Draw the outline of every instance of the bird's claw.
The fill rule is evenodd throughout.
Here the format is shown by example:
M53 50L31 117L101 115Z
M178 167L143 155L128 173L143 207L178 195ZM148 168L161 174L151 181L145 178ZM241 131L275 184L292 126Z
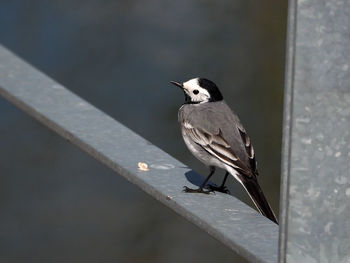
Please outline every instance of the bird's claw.
M210 193L215 191L211 189L206 190L202 188L201 187L197 189L193 189L186 186L183 187L183 192L190 193L197 193L210 194Z

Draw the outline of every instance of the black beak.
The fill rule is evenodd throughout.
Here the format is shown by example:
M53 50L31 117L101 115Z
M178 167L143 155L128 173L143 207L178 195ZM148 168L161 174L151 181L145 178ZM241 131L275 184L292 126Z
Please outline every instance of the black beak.
M170 83L181 88L182 90L183 88L183 84L175 81L170 81Z

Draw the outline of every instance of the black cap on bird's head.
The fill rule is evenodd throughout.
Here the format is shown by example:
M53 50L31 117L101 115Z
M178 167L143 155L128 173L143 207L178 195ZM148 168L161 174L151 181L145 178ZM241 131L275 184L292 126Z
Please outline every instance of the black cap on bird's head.
M172 81L171 82L171 83L179 87L184 91L185 97L185 103L192 104L202 103L205 102L214 102L223 100L223 97L216 84L209 80L204 78L195 78L183 83Z

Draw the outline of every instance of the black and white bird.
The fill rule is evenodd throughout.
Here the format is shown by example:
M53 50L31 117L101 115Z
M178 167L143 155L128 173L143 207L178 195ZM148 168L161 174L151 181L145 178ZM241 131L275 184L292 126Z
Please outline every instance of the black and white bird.
M203 78L195 78L183 83L171 81L171 83L181 88L185 95L185 102L178 111L178 119L184 141L191 153L204 164L209 167L210 173L198 189L192 189L184 186L184 192L203 193L207 194L213 191L228 192L225 186L226 179L230 173L245 189L260 213L276 223L278 223L275 215L263 193L263 192L257 180L258 173L254 150L250 140L238 117L229 107L225 102L221 93L216 85L210 80ZM222 183L220 187L210 186L206 187L206 184L215 171L216 167L227 170Z

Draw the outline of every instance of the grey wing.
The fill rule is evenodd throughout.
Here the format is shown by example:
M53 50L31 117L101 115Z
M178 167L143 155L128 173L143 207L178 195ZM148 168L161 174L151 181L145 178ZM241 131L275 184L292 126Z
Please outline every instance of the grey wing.
M190 125L184 125L186 134L195 142L207 151L224 163L233 167L241 173L249 176L252 174L256 175L258 174L254 150L252 146L251 141L245 130L240 122L239 118L232 112L225 102L220 102L216 103L211 103L204 107L192 107L184 108L179 119L180 122L186 122Z
M195 128L188 125L184 129L185 133L197 144L199 145L205 150L225 164L231 166L239 172L250 177L252 175L252 171L246 164L239 159L232 148L227 141L223 137L220 128L217 133L214 134L199 128Z
M256 161L254 149L251 143L251 141L244 128L241 125L238 127L237 128L240 134L249 159L248 159L251 169L255 175L259 175L257 167L257 163Z

